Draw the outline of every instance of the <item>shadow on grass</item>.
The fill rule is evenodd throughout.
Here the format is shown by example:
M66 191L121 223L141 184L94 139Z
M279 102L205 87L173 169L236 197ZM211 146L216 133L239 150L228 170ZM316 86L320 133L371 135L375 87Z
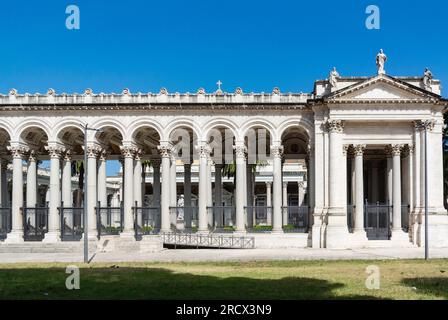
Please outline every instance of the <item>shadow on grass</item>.
M65 286L66 279L69 275L65 273L65 269L59 268L0 269L0 299L219 299L342 299L376 299L375 297L366 295L349 295L345 296L335 293L335 290L343 288L344 284L317 279L296 277L288 277L277 279L258 279L228 275L221 277L174 272L163 268L138 268L121 267L117 268L80 268L80 290L67 290Z
M407 278L402 280L402 283L412 288L414 288L418 291L424 292L424 293L433 295L441 298L448 299L448 277L423 277L421 278Z

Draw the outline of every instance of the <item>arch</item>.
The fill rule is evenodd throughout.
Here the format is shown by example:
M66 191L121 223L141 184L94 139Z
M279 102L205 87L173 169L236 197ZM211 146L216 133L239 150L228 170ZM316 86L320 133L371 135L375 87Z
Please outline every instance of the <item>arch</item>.
M151 119L142 119L135 122L128 128L126 132L126 137L125 135L124 140L130 141L133 140L134 135L141 129L144 128L150 128L155 130L158 134L160 139L162 139L163 134L163 130L160 124L157 122Z
M51 136L51 132L50 125L46 122L42 120L36 119L32 119L34 120L27 120L23 122L14 130L12 140L17 141L21 141L21 136L24 131L33 127L42 129L49 138Z
M80 120L76 118L69 118L64 120L63 120L54 127L52 133L53 134L50 139L52 141L59 141L60 143L59 135L60 137L61 132L69 127L73 127L79 129L83 132L84 132L84 128L85 124Z
M97 129L101 129L107 127L111 127L117 129L118 131L121 135L123 139L124 140L126 136L126 130L123 124L115 119L111 118L107 118L105 119L100 119L95 122L92 123L92 127Z
M253 119L245 123L240 129L238 139L240 140L244 140L244 138L248 130L254 127L261 127L269 131L271 141L278 141L275 130L275 126L270 122L266 120L257 118L259 119Z
M181 119L173 121L170 125L165 128L164 134L162 139L160 140L165 141L166 141L170 140L172 133L177 129L183 127L187 127L191 129L192 129L193 133L197 138L201 137L201 131L198 125L193 121L189 119Z
M203 134L201 138L201 141L206 141L211 130L218 127L223 127L232 131L233 136L236 137L238 136L238 132L237 125L233 122L227 119L222 118L218 118L211 121L204 127L202 132Z
M12 139L14 130L13 129L13 125L8 121L4 119L0 119L0 129L1 129L5 130L8 134L10 139Z
M299 118L295 119L290 119L280 124L280 125L277 130L277 136L280 141L287 130L294 126L299 127L304 130L304 131L307 135L307 138L311 141L313 138L314 128L314 124L309 120L305 118Z

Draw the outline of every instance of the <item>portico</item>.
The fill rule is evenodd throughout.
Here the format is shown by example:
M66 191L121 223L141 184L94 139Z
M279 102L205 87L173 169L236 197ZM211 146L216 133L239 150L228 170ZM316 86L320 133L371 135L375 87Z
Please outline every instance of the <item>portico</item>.
M345 248L379 246L420 246L424 243L422 217L424 205L424 149L428 149L429 225L432 246L441 247L448 246L448 217L443 198L443 164L442 145L443 113L448 103L440 94L440 82L432 79L430 89L422 77L392 77L383 73L370 77L339 77L332 73L333 79L317 81L312 94L282 93L277 87L270 93L244 93L240 87L231 93L221 91L207 93L202 88L193 94L170 93L163 87L158 94L131 93L127 88L120 94L96 94L88 88L83 94L56 94L53 89L42 95L19 94L15 89L0 97L0 146L1 190L0 229L4 245L32 240L53 243L64 241L79 241L83 231L83 209L88 208L89 233L94 241L107 234L137 242L144 236L172 232L211 234L250 234L274 242L289 239L314 248ZM39 160L48 162L50 175L46 202L39 201ZM83 179L83 152L87 152L88 180L84 181L89 197L88 204L82 202L82 188L73 188L73 167L77 168L77 177ZM82 149L82 128L86 124L102 131L89 133L87 150ZM110 161L120 162L120 176L109 178L106 167ZM112 178L119 187L111 194L107 186Z

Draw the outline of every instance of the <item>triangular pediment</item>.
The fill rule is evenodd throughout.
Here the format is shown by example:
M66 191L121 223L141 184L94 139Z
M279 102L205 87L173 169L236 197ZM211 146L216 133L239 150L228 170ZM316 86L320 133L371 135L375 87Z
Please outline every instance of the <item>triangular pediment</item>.
M340 102L345 101L354 103L358 101L362 103L364 102L387 101L433 101L436 99L440 98L438 95L389 76L385 75L380 75L342 89L332 93L326 97L326 100L334 102Z

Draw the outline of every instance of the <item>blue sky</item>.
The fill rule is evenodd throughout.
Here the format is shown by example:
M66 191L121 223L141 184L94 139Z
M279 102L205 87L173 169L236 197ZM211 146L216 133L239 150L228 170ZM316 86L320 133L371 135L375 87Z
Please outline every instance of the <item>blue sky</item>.
M127 87L133 92L158 92L162 86L173 92L196 92L200 86L209 91L215 90L217 79L222 81L224 90L233 92L239 85L245 92L270 91L277 85L283 92L311 92L314 80L326 78L330 69L335 65L342 76L366 76L376 74L375 55L382 47L390 59L385 68L391 76L422 75L424 67L429 67L435 76L448 86L448 3L440 1L305 1L236 1L174 0L158 1L130 0L124 1L87 0L3 1L0 5L0 35L3 40L0 52L0 93L7 93L11 87L23 92L45 92L52 87L58 92L81 92L90 87L96 92L120 92ZM381 30L369 30L365 27L366 7L371 4L378 5L381 13ZM81 15L80 30L68 30L65 25L67 5L78 5ZM115 173L117 164L110 164L109 174Z
M86 1L38 0L0 2L0 33L4 42L0 51L0 92L7 93L10 88L16 88L21 92L46 92L50 87L59 92L82 92L89 86L96 92L119 92L127 86L134 92L158 92L162 86L171 91L195 91L200 87L205 87L207 91L215 90L218 78L222 81L224 90L233 91L239 85L246 91L270 91L277 85L282 91L307 92L312 90L314 80L326 78L331 67L336 66L342 75L373 75L375 71L374 57L379 49L383 48L389 57L386 70L392 75L421 75L425 67L429 67L437 78L448 84L448 18L448 5L442 1L306 1L229 1L169 1L145 1L141 0L115 1L92 0ZM367 30L365 26L365 9L370 4L376 4L381 9L381 30ZM65 9L70 3L79 6L81 13L81 30L68 30L65 26Z

